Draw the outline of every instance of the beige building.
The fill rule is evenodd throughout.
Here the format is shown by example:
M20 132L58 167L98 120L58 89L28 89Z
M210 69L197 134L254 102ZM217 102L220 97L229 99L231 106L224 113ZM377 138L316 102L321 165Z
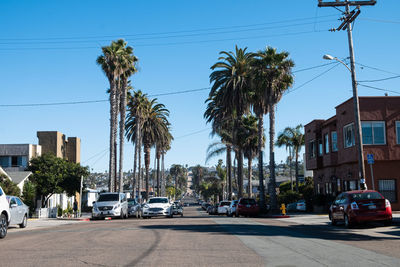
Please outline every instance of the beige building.
M56 131L38 131L37 136L39 140L39 144L42 148L42 154L51 153L55 155L60 158L62 158L75 163L80 163L80 148L81 142L80 138L76 137L70 137L66 138L66 137L63 133Z

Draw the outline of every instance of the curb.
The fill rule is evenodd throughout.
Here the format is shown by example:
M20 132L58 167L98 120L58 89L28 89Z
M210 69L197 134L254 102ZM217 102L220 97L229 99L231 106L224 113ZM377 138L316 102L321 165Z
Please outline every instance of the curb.
M90 218L57 218L57 220L70 221L90 221Z

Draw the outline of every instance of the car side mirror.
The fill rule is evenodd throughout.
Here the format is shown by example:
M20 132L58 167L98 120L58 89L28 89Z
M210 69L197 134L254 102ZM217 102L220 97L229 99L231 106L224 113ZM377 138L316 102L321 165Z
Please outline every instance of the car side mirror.
M96 202L97 201L93 201L92 204L95 204Z
M10 204L10 208L14 208L18 206L17 204Z

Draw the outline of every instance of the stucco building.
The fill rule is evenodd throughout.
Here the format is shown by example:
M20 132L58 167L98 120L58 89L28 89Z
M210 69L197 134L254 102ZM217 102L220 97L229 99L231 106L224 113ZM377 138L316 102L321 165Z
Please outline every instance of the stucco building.
M358 178L358 163L357 148L355 144L355 133L353 99L351 98L336 107L336 115L326 120L314 120L305 126L306 169L313 170L315 193L336 195L340 192L356 189L360 189L360 182ZM362 136L365 164L367 189L374 189L380 191L392 204L393 209L400 210L399 196L400 188L400 97L384 96L382 97L359 97L360 109L360 118L362 126ZM367 162L367 154L372 154L375 159L372 165L374 181L373 183L370 167Z

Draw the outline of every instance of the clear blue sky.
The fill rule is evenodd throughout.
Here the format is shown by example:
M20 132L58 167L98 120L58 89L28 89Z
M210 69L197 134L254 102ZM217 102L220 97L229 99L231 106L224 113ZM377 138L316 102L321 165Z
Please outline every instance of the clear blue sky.
M287 126L303 125L317 118L325 119L334 115L334 107L352 96L350 75L347 69L340 65L312 81L311 80L334 65L302 71L306 68L328 63L321 58L326 53L342 58L348 57L347 32L329 32L328 29L339 25L340 12L332 8L317 8L318 1L234 1L230 0L178 1L19 1L3 0L0 4L0 72L1 78L0 105L13 104L64 102L108 99L106 93L108 81L94 61L101 52L100 47L118 38L124 38L134 49L135 54L139 59L139 72L132 78L134 87L151 95L209 87L210 66L217 61L218 53L223 50L232 51L235 45L254 51L262 49L267 45L289 52L296 65L294 90L308 81L310 82L283 97L277 108L276 125L277 133ZM82 139L81 158L83 165L88 165L96 171L108 170L109 106L108 102L89 104L29 107L1 107L0 143L37 143L36 131L57 130L68 136L76 136ZM354 41L356 62L388 72L384 72L357 65L357 80L371 80L399 75L400 2L395 0L379 0L375 7L363 7L354 29ZM214 140L209 137L209 127L203 119L207 90L190 93L157 97L160 103L164 103L171 113L172 132L175 139L166 158L166 166L173 164L204 165L207 146ZM365 83L372 86L399 92L388 95L400 95L399 78L381 82ZM133 160L133 146L129 143L125 148L125 170L131 169ZM359 95L384 95L383 91L359 87ZM276 156L277 162L286 159L285 149L277 149ZM218 159L209 161L208 166L214 165Z

